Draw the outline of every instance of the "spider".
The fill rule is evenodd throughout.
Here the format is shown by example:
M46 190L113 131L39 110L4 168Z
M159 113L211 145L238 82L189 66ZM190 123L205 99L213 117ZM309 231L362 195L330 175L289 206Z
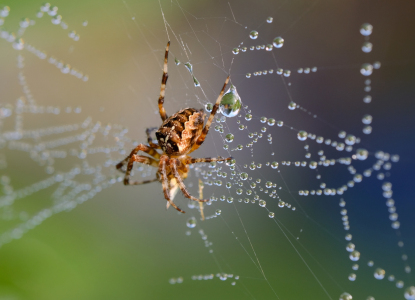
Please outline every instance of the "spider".
M214 117L218 109L220 101L224 93L225 88L229 81L229 76L228 76L205 125L204 124L205 113L203 109L185 108L168 117L164 108L164 100L166 83L168 78L168 57L170 42L168 42L166 47L164 61L163 74L161 82L160 96L158 102L159 112L163 123L156 132L158 143L154 143L150 135L151 131L158 128L148 128L146 131L148 145L140 144L135 148L131 152L126 158L116 165L116 168L122 172L125 172L124 185L137 185L144 184L156 181L160 181L162 185L164 196L167 201L167 209L170 205L182 213L186 213L173 202L173 200L179 188L185 197L199 202L202 209L202 203L209 200L199 199L192 196L187 190L183 180L187 178L188 174L188 165L203 162L211 162L231 160L233 157L225 158L220 157L214 158L193 158L188 155L197 149L203 144ZM130 175L134 162L146 164L158 168L158 171L154 179L142 181L130 181ZM139 151L144 152L150 156L138 155ZM121 170L124 165L127 165L126 171ZM155 150L160 149L162 153Z

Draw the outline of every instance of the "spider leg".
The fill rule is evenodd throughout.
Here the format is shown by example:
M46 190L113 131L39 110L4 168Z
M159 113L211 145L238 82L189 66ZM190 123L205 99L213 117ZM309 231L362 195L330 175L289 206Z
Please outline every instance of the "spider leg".
M233 159L231 158L233 157L224 158L220 157L214 158L193 158L189 157L188 162L188 164L193 164L195 163L208 162L225 161Z
M192 200L200 202L206 202L209 200L207 199L200 199L196 198L189 194L189 192L187 191L179 172L177 168L177 166L180 161L177 159L173 159L170 159L170 168L172 169L174 177L175 177L179 186L179 187L184 195L186 197Z
M202 181L203 180L199 179L199 198L203 198L203 190L204 186ZM202 221L206 220L205 219L203 207L203 202L199 202L199 205L201 216Z
M151 148L160 149L161 147L157 144L153 143L153 140L151 136L151 132L159 128L157 127L150 127L152 128L148 128L147 127L146 132L148 143L149 144ZM158 158L160 157L156 157L154 158Z
M116 165L116 169L120 170L122 172L121 167L122 169L123 165L127 164L133 155L136 155L140 150L154 157L159 157L159 153L150 146L150 147L143 144L139 144L136 148L133 149L129 156L128 156L122 161ZM157 167L158 166L157 162L153 161L151 161L150 165Z
M162 183L163 191L165 198L168 202L171 205L177 210L180 212L184 213L186 212L177 207L177 205L170 199L169 190L169 186L166 168L166 162L170 159L166 156L162 156L160 159L159 170L160 177Z
M164 103L165 90L166 84L168 77L168 55L170 43L170 40L167 44L166 48L164 61L163 74L161 84L160 94L158 102L159 109L160 115L162 120L165 121L167 118L166 112L163 105Z
M219 95L206 123L204 128L203 129L201 134L192 148L191 152L192 152L200 147L200 146L204 141L209 131L211 124L216 113L219 107L220 102L224 93L225 88L229 81L230 76L228 76L225 81L224 85Z
M130 157L125 174L124 181L124 185L137 185L152 182L153 182L159 179L155 179L143 181L136 181L130 182L130 174L133 167L133 163L136 162L142 163L150 165L158 165L158 162L151 158L145 156L135 155L135 154Z

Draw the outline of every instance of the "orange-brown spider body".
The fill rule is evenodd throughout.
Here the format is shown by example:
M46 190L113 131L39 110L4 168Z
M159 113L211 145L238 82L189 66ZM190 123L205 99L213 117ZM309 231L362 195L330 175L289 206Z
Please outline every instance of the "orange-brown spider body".
M193 158L188 155L199 148L204 141L209 130L210 126L217 111L226 86L229 80L228 76L223 87L209 116L206 124L204 124L205 114L203 109L185 108L168 117L164 108L165 87L168 79L167 68L168 54L170 41L166 48L160 94L158 102L159 112L163 122L156 133L158 144L154 143L150 135L152 129L147 129L146 133L148 141L148 145L140 144L131 151L130 155L116 165L117 169L125 173L124 182L125 185L136 185L158 181L162 184L164 197L167 201L167 207L172 206L179 211L185 213L173 201L173 200L179 188L185 197L198 202L205 202L209 200L198 199L189 194L183 182L188 177L188 165L194 163L220 161L230 160L232 157L226 158L219 157L215 158ZM159 168L155 178L151 180L139 181L130 181L130 175L134 162L147 164ZM138 155L139 151L145 152L148 156ZM125 164L127 166L126 170L121 169ZM157 152L161 149L162 153Z
M201 134L203 129L205 113L204 113L203 109L199 110L192 108L185 108L165 120L156 133L156 135L159 145L164 152L171 157L180 157L190 152Z

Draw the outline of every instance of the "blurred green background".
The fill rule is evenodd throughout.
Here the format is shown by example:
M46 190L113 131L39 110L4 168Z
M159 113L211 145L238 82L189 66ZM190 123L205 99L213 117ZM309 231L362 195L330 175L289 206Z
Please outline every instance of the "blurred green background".
M361 133L361 116L368 112L374 116L373 133L361 143L372 153L379 149L401 155L401 161L391 172L406 254L414 254L414 192L409 188L413 178L413 140L414 24L410 13L414 8L412 2L390 3L386 1L159 1L53 1L69 28L65 30L51 23L49 15L38 19L36 15L42 2L15 0L1 3L12 8L1 29L17 32L20 20L27 17L37 22L22 35L26 45L31 45L71 65L89 76L87 83L61 72L56 67L24 50L25 64L24 73L32 94L39 105L82 107L82 113L42 117L29 114L24 120L24 129L31 129L77 123L89 116L102 123L120 124L129 128L128 137L144 142L144 128L160 125L156 103L159 91L164 48L169 36L172 43L165 110L170 114L185 106L199 107L215 99L230 69L232 82L256 119L251 128L259 131L258 117L265 115L283 120L291 126L335 139L339 129ZM187 203L180 194L176 202L188 212L184 215L163 208L165 204L159 183L130 188L119 183L69 212L54 215L19 239L0 247L0 299L337 299L345 290L358 299L403 299L403 290L395 287L395 283L373 280L373 269L365 266L368 259L405 281L405 287L414 284L413 278L404 272L397 236L391 228L378 180L372 177L345 195L355 242L363 256L356 283L346 279L351 272L338 205L338 197L293 198L298 189L317 187L318 182L308 168L304 170L281 169L289 188L280 195L302 209L280 212L276 204L269 201L267 206L284 226L289 239L258 205L218 202L205 210L211 216L218 207L223 213L218 218L201 222L187 236L186 220L193 216L199 220L198 211L186 209ZM247 149L238 158L239 165L271 158L270 152L275 150L278 161L304 159L303 144L288 130L273 133L274 143L255 148L253 159ZM44 169L31 161L28 154L4 148L0 150L8 162L0 174L10 176L15 190L47 177ZM18 80L17 51L1 38L0 73L1 104L13 104L22 93ZM18 201L13 205L12 214L22 211L33 213L51 205L51 190L47 189ZM274 56L249 52L232 55L231 50L242 42L246 45L268 43L281 34L287 43ZM370 107L362 102L364 83L358 69L363 62L382 61L382 68L371 76L374 101ZM281 68L293 70L288 94L282 81L268 77L245 79L246 73L275 67L275 59ZM203 147L195 153L195 157L226 156L219 134L211 133ZM367 55L360 50L364 38L358 30L366 21L375 26L371 41L375 49ZM342 185L348 178L345 165L323 172L330 186ZM290 113L286 108L291 96L298 103L319 116L324 121L313 119L301 112ZM240 280L192 280L191 276L219 273L238 275ZM174 59L193 62L194 73L204 91L194 87L192 79L183 65L175 66ZM55 170L66 170L79 162L69 158L56 163ZM319 67L316 75L295 75L297 67ZM254 175L271 180L281 180L275 172L264 169ZM227 194L225 189L205 187L205 196ZM215 251L210 254L199 233L201 228ZM259 30L259 39L254 43L248 37L249 30ZM1 131L11 130L13 122L10 118L3 121ZM187 179L192 192L196 195L196 178ZM71 29L80 35L79 41L74 41L67 36ZM89 159L90 164L102 164L104 155ZM170 284L168 279L183 277L183 283ZM229 127L237 133L235 120L229 120ZM5 219L0 227L3 231L11 227ZM275 19L271 25L264 22L269 15ZM178 47L183 40L186 49Z

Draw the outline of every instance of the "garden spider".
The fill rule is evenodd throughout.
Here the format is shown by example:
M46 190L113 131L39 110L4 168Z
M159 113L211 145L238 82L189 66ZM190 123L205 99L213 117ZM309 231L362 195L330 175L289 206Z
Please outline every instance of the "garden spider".
M194 163L224 161L232 159L232 157L226 158L219 157L215 158L193 158L188 155L200 147L205 139L218 108L226 86L229 80L228 76L205 125L203 127L205 114L203 109L186 108L179 111L170 117L167 117L164 105L165 88L168 77L167 71L168 67L168 55L170 43L168 41L165 53L163 73L160 94L158 102L160 116L163 122L156 134L158 144L154 143L150 135L151 131L157 128L148 128L146 131L148 141L148 145L140 144L131 151L130 155L116 165L117 169L125 173L124 181L124 185L138 185L153 182L159 180L162 184L164 196L167 201L167 208L171 205L177 210L185 214L173 201L174 197L180 188L184 196L192 200L200 202L204 202L209 201L196 198L189 194L183 182L188 177L188 165ZM159 168L155 179L141 181L130 181L130 175L134 162L144 163ZM147 153L149 156L138 155L139 150ZM127 163L127 168L124 172L121 168ZM156 149L163 150L160 154Z

